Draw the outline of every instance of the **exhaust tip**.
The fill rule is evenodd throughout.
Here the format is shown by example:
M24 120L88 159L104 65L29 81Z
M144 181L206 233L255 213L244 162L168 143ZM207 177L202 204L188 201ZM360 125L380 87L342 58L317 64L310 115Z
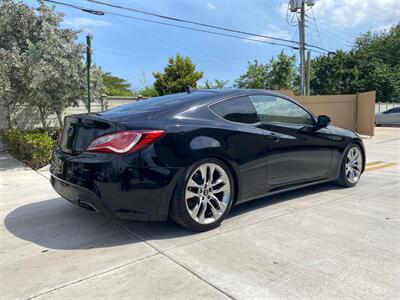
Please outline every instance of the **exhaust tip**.
M79 203L80 207L84 208L90 211L97 212L99 211L91 204L85 201L79 201Z

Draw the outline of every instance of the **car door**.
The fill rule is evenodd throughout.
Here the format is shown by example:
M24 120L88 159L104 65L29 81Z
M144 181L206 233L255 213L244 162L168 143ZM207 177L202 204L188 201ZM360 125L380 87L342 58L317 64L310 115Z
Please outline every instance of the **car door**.
M226 131L224 144L224 151L237 167L240 184L238 201L246 201L257 197L267 192L267 181L266 166L267 146L265 142L265 137L262 129L258 127L259 121L257 114L249 97L245 96L240 96L220 101L210 106L210 110L220 117L227 121L223 127Z
M264 131L265 136L268 148L267 163L267 180L269 188L274 188L280 186L293 184L327 178L331 163L332 151L328 137L330 131L326 128L317 129L315 125L315 118L307 111L302 107L296 103L287 99L273 95L255 95L250 97L261 122L260 126Z
M399 124L400 124L400 107L396 107L389 110L384 113L384 124L392 125Z

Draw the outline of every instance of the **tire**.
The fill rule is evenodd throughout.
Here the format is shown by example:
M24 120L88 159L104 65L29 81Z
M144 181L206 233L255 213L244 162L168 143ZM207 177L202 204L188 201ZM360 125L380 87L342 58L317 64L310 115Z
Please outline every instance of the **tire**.
M229 211L232 205L234 197L234 184L233 177L228 166L220 160L213 158L209 158L200 160L192 165L183 173L176 186L170 207L170 217L179 225L190 230L200 232L207 231L218 227L225 218ZM209 176L212 172L213 176Z
M337 181L335 182L339 185L346 188L355 186L361 178L363 163L364 165L364 159L363 153L360 147L356 143L351 143L347 149L340 166L340 173ZM355 152L358 158L360 159L355 159ZM350 175L353 171L353 176ZM351 156L353 156L353 161Z

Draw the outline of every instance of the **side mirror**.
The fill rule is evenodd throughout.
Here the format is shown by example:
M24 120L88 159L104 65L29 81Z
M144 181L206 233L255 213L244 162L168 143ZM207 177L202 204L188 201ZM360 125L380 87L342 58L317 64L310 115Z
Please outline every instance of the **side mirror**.
M328 126L330 124L331 120L329 116L323 115L319 115L318 118L317 123L316 125L321 128L324 127Z

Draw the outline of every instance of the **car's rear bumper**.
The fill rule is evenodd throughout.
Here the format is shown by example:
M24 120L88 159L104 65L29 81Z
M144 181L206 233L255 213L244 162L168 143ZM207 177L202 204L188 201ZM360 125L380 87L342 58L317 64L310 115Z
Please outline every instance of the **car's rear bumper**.
M88 208L88 204L103 214L123 219L138 220L166 220L168 216L169 203L181 169L154 166L150 166L138 157L123 157L107 154L98 154L84 153L74 156L66 154L57 148L53 154L52 162L50 170L51 174L51 184L57 193L74 204ZM140 163L140 166L134 166Z

